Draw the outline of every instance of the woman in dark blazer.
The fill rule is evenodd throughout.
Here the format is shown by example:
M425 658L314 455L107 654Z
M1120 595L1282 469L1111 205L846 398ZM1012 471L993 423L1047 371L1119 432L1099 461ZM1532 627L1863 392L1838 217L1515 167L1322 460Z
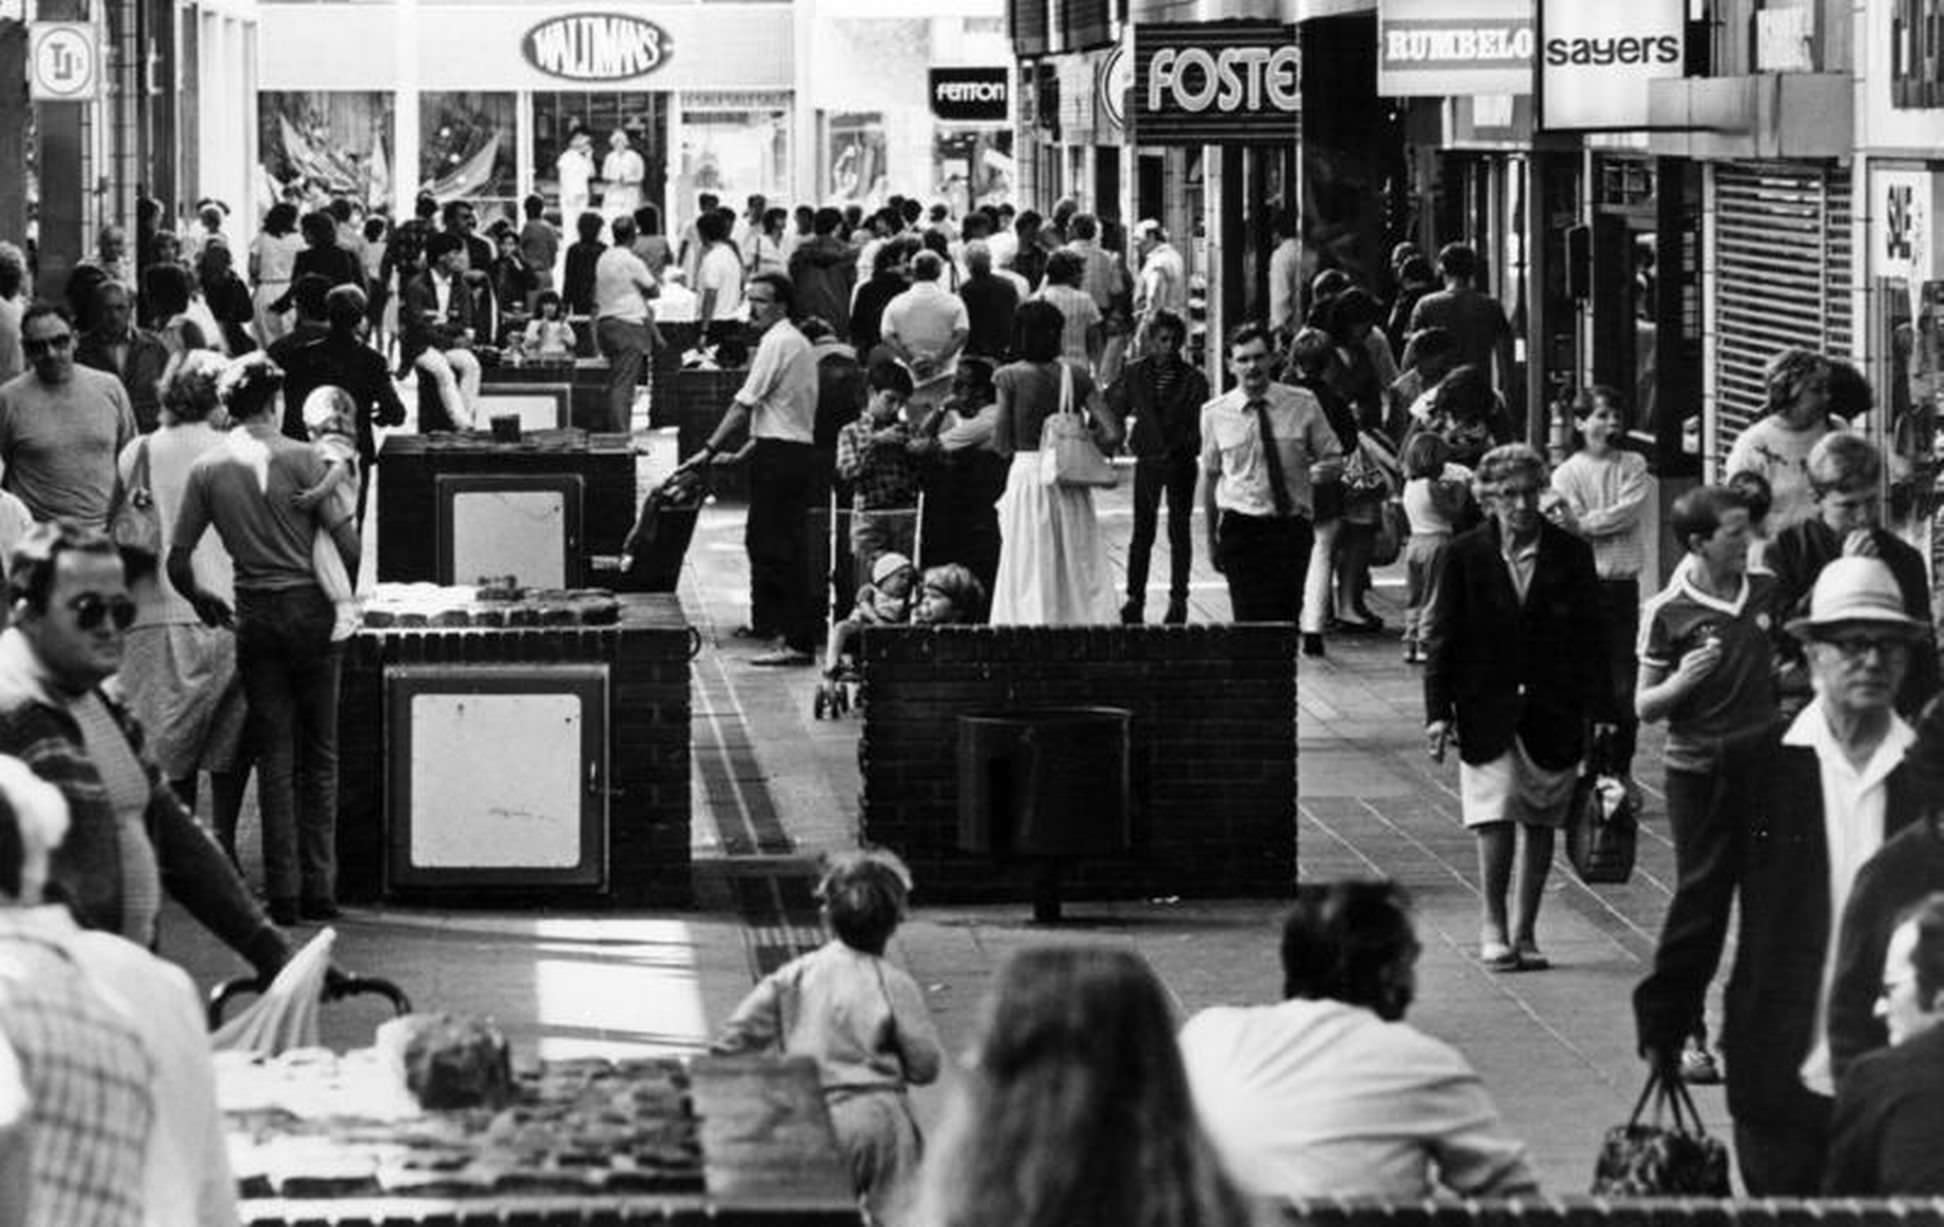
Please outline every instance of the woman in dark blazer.
M1536 919L1552 857L1555 831L1564 824L1590 720L1608 724L1615 714L1611 682L1603 663L1598 582L1589 545L1547 521L1538 510L1547 474L1540 454L1525 444L1506 444L1489 451L1480 462L1473 487L1489 516L1484 524L1455 538L1441 555L1421 633L1427 657L1425 676L1427 735L1434 762L1454 739L1459 747L1463 820L1478 838L1484 912L1480 958L1495 971L1538 970L1550 965L1536 945ZM1525 835L1513 921L1508 925L1507 901L1519 829Z

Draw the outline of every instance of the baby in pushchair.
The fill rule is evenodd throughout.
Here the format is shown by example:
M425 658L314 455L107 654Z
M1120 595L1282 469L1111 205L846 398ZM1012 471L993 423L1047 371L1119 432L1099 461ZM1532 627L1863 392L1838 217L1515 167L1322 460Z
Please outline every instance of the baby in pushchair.
M850 616L832 623L828 638L824 672L825 678L835 680L843 674L843 651L863 627L869 625L901 625L910 622L914 610L918 573L911 560L902 554L894 551L880 554L872 564L870 580L859 588Z

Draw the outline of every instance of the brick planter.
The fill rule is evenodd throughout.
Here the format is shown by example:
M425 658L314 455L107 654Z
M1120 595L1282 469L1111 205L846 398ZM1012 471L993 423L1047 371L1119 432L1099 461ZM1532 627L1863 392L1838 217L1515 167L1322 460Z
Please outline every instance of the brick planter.
M608 888L603 898L616 906L672 908L690 904L690 631L673 596L622 597L621 621L612 627L550 626L511 629L421 628L360 631L347 646L342 673L339 722L340 782L337 840L341 897L348 901L373 900L382 894L386 848L384 669L389 665L594 663L608 665L609 727ZM500 891L489 898L504 902L510 892Z
M862 839L899 851L908 861L926 898L949 902L1021 901L1031 895L1031 868L961 851L958 846L957 715L1008 708L1106 706L1130 709L1129 761L1133 807L1132 855L1075 863L1065 877L1068 898L1284 897L1296 877L1296 633L1291 626L1196 627L960 627L866 631L863 642Z

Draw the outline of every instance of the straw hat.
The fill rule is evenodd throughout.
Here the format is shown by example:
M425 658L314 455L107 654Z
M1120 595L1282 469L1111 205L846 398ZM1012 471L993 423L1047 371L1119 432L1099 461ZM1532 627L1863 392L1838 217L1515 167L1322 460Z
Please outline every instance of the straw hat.
M1788 623L1786 629L1799 639L1816 639L1840 624L1863 624L1896 630L1913 638L1929 630L1928 624L1904 613L1902 594L1890 568L1878 558L1845 555L1830 562L1821 572L1812 590L1809 613Z

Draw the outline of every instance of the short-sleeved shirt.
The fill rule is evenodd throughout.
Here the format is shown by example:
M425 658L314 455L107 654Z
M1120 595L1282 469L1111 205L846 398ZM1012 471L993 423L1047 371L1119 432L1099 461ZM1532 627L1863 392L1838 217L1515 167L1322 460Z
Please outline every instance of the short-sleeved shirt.
M561 235L551 224L542 219L535 218L526 222L519 234L520 251L529 266L537 271L550 272L557 261L561 246Z
M1090 329L1103 323L1101 313L1091 297L1082 290L1050 283L1043 286L1036 297L1060 310L1063 319L1062 354L1067 360L1084 365L1090 364L1091 356L1088 350L1087 336Z
M935 359L948 348L955 333L961 330L969 331L970 319L966 303L936 280L914 282L912 287L892 299L885 307L881 318L880 331L884 337L895 336L915 356Z
M1758 734L1777 717L1777 703L1773 680L1774 651L1770 640L1775 578L1766 574L1748 574L1737 599L1726 602L1695 589L1682 567L1667 588L1644 603L1636 652L1641 663L1670 673L1677 669L1683 656L1711 636L1720 637L1722 660L1670 711L1664 757L1667 769L1688 772L1710 772L1717 766L1723 741Z
M817 363L811 345L794 324L786 320L772 326L762 335L747 378L734 399L749 407L751 414L750 437L812 444L819 391Z
M1276 513L1257 417L1249 405L1250 399L1239 386L1203 406L1201 417L1201 470L1217 475L1216 502L1219 509L1266 518ZM1309 517L1314 507L1310 465L1343 456L1342 445L1315 396L1306 390L1272 382L1263 396L1294 514Z
M117 377L76 365L68 382L49 386L31 371L0 386L0 484L25 502L37 521L65 517L92 528L105 528L114 491L116 461L122 447L137 434L136 420L127 394Z
M644 324L648 317L649 308L640 286L644 284L654 285L656 280L645 264L631 249L616 244L603 251L596 262L595 279L596 318L614 318Z
M325 474L325 464L313 448L277 435L263 435L240 428L231 432L224 446L206 453L192 464L171 541L173 546L193 546L212 525L235 563L235 587L240 591L281 591L317 585L311 551L319 524L312 514L292 506L293 496L317 484Z
M712 289L716 292L712 320L724 320L734 318L742 306L743 270L735 251L725 243L711 245L701 258L694 286L699 297Z

